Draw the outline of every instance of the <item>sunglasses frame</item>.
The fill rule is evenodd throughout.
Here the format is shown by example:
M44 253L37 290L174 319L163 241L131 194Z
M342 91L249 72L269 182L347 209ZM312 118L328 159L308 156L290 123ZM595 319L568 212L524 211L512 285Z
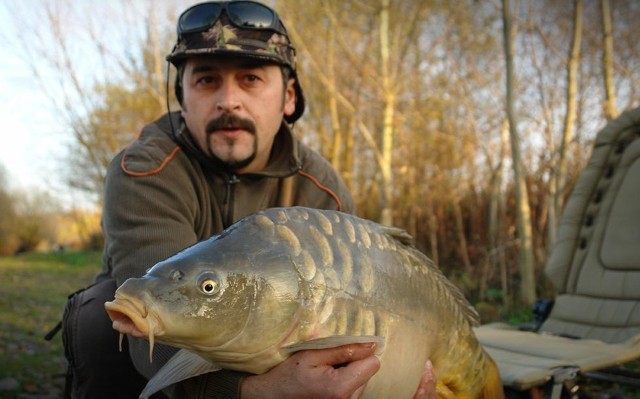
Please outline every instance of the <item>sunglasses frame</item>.
M242 29L265 30L270 30L288 36L287 32L282 23L278 14L271 8L259 2L247 0L241 1L233 1L209 2L197 4L189 8L182 13L178 19L177 30L178 35L196 33L205 31L212 27L219 19L223 12L225 12L230 22L235 26ZM229 11L229 7L239 3L253 5L269 11L271 13L272 19L270 26L266 27L255 27L242 25L240 21L235 20ZM182 28L184 18L191 12L199 8L211 7L216 5L218 8L216 18L209 24L187 29Z

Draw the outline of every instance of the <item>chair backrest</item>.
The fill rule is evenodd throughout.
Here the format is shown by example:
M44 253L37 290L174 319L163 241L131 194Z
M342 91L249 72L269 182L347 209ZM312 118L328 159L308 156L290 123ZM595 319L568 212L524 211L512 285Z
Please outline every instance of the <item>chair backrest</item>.
M565 208L558 232L558 238L548 261L545 271L557 290L555 305L549 317L541 327L541 331L600 340L611 343L625 341L633 338L640 339L640 107L624 113L609 123L597 134L589 163L581 173Z

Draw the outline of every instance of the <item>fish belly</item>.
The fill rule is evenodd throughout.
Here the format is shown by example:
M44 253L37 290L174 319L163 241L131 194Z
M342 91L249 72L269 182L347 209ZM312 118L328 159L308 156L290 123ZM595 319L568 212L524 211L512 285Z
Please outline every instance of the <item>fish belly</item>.
M418 328L414 325L404 325L397 329L389 332L387 337L384 351L380 357L381 368L368 383L363 397L367 399L402 398L411 399L417 390L426 361L430 358L432 345L428 340L427 334L423 328Z

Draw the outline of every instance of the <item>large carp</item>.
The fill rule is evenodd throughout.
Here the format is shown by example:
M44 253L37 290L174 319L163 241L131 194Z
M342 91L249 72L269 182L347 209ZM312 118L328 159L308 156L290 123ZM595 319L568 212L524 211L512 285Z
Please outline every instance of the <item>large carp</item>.
M263 374L295 351L316 345L333 346L351 342L372 341L383 337L380 369L369 382L365 391L365 398L411 398L416 390L426 361L431 358L437 377L438 398L503 398L502 387L496 366L477 341L472 328L477 322L477 313L434 264L411 244L411 237L401 229L383 226L345 213L295 207L269 209L244 218L218 235L197 244L155 265L141 278L129 279L116 291L115 300L105 305L117 331L150 338L152 350L154 340L185 349L177 354L158 373L149 383L143 397L174 381L168 378L177 372L185 377L201 372L223 368Z

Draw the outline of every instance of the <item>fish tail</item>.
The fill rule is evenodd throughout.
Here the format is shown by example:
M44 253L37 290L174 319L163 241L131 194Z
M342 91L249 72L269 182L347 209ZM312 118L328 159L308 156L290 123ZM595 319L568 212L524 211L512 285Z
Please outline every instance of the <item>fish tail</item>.
M499 370L495 362L488 356L487 357L488 364L487 377L485 383L480 394L476 399L504 399L505 397L504 391L499 372Z

